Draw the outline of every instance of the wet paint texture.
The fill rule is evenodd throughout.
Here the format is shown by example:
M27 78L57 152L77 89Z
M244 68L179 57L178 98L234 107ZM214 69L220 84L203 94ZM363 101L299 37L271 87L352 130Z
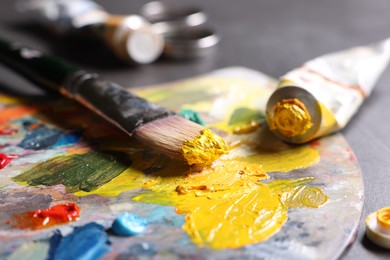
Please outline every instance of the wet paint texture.
M40 125L32 129L26 131L25 138L17 145L25 149L36 150L40 150L49 148L57 146L69 145L77 143L79 139L78 135L72 134L64 134L64 131L48 127L44 125Z
M56 225L65 224L74 221L78 220L80 215L80 211L78 207L75 203L66 203L62 204L56 205L47 209L41 209L33 211L23 213L15 215L11 221L15 222L14 226L21 229L40 229L50 227Z
M200 135L193 139L185 141L181 148L182 153L189 165L209 165L211 164L222 155L228 153L228 148L223 138L217 135L207 128L200 131Z
M203 126L205 125L199 114L197 112L190 109L182 109L181 111L180 109L179 115L191 121L201 125Z
M287 136L291 136L302 135L306 133L313 125L311 121L311 117L305 105L297 99L284 99L275 105L274 110L274 117L273 117L270 125L271 129L276 129L283 134Z
M53 259L70 259L89 260L98 259L108 252L110 249L107 232L105 232L104 227L96 223L92 222L83 226L75 228L75 230L61 241L56 248L53 254Z
M26 183L33 186L40 185L44 185L51 186L61 184L65 185L68 191L76 191L80 190L87 191L91 191L108 182L117 176L128 168L129 164L131 164L131 160L119 159L122 157L102 153L92 152L90 153L59 156L42 163L31 169L26 171L20 175L17 176L13 179L21 184Z
M133 213L129 213L125 212L118 216L113 223L111 228L113 232L117 235L122 236L131 236L139 234L144 232L147 226L147 223L145 219L139 217L135 214Z
M310 166L319 161L319 153L309 146L290 146L275 140L262 124L264 115L257 109L256 97L260 96L262 91L252 92L252 96L242 98L239 94L243 92L241 84L239 88L229 85L227 89L233 93L224 94L207 90L206 95L217 99L219 105L206 105L204 90L195 87L194 95L181 94L194 100L194 104L182 106L199 111L206 124L227 140L229 147L224 143L221 147L221 154L229 152L210 166L197 173L190 173L187 165L176 163L152 154L147 150L132 146L117 133L106 135L111 131L100 127L88 127L82 132L97 142L98 148L118 152L113 155L100 152L94 152L90 149L71 148L70 154L58 156L39 164L12 179L21 184L34 186L43 185L51 186L64 184L68 192L73 192L77 196L89 196L95 194L102 196L116 196L121 194L135 201L175 207L177 213L186 216L183 228L193 242L199 246L215 249L236 248L266 240L280 229L287 220L289 207L318 207L326 203L327 197L319 188L309 186L310 179L304 179L266 182L269 177L266 172L285 172ZM194 146L207 144L206 134L192 143L185 144L188 154L194 153ZM73 123L62 122L72 127L76 124L95 125L82 116L72 116ZM155 98L168 104L172 101L172 96L164 97L164 92ZM173 99L179 102L189 101L176 94ZM125 154L123 161L118 154Z
M0 170L4 168L11 162L11 158L8 155L0 153Z

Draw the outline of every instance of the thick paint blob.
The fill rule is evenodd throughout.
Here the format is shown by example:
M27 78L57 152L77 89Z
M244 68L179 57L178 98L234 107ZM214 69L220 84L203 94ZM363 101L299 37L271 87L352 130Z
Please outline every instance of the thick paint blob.
M276 129L281 133L285 135L290 136L302 135L306 133L313 125L311 117L305 105L297 99L284 99L276 104L274 108L274 117L270 124L271 129Z
M199 114L197 112L190 109L182 109L181 111L180 109L179 115L191 121L201 125L203 126L205 125Z
M65 224L74 221L78 220L80 215L80 211L78 207L75 203L65 203L56 205L47 209L41 209L33 211L26 212L19 214L14 215L12 221L16 223L12 226L22 229L40 229L50 227L56 225Z
M10 164L11 160L14 159L18 157L17 155L8 155L0 153L0 170L4 168L9 164Z
M136 214L132 213L124 212L116 218L111 227L112 231L117 235L122 236L131 236L139 234L144 232L147 226L147 224L146 220L137 216Z
M58 245L55 250L53 254L53 259L69 259L88 260L99 259L109 251L110 249L107 232L105 232L104 227L94 222L92 222L83 226L75 228L73 232L65 237L63 239Z
M206 128L200 131L200 135L195 138L191 140L186 140L181 148L181 152L185 158L189 165L209 165L212 163L222 155L228 153L228 148L226 144L224 139L214 133Z
M64 131L48 127L44 125L39 125L32 129L28 130L26 134L24 139L20 142L18 146L25 149L36 150L41 150L49 148L56 146L60 146L74 144L80 139L74 134L63 134Z

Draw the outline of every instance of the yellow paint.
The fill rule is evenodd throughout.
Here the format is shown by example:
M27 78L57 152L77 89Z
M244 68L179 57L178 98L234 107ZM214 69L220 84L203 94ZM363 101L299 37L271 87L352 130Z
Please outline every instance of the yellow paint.
M250 123L239 126L235 126L232 131L234 135L235 134L239 134L238 135L251 133L252 132L256 131L260 126L261 125L259 121L251 121Z
M281 133L287 136L293 136L302 135L306 133L313 125L311 121L311 117L305 105L297 99L284 99L277 103L274 108L274 115L272 119L271 126L272 129L277 129Z
M386 230L390 230L390 207L386 207L379 210L378 210L376 215L377 217L377 221L379 226Z
M264 241L277 232L287 220L289 207L318 207L326 203L328 197L318 188L307 185L312 179L281 180L265 183L269 177L266 172L280 171L285 172L310 166L319 161L319 153L308 146L290 146L277 139L266 128L256 125L256 129L238 130L239 135L229 135L224 136L232 150L211 165L196 173L192 173L187 164L179 165L175 162L151 158L147 160L139 154L129 154L135 165L105 185L89 193L79 192L75 195L82 196L97 194L103 196L116 196L123 192L137 190L137 194L132 199L140 202L174 206L178 214L185 214L185 223L183 228L197 246L216 249L235 248ZM244 81L237 85L235 80L220 80L213 78L191 81L187 85L180 83L173 87L175 95L164 88L144 91L144 97L166 106L182 107L201 106L206 109L201 113L207 113L206 122L213 122L212 126L228 133L233 132L228 123L230 118L237 107L257 108L259 106L258 97L265 94L254 95L253 86L239 90L248 86ZM188 152L192 152L194 146L203 145L209 141L206 133L197 140L186 143ZM151 167L159 169L147 174L142 173ZM204 92L209 100L213 99L210 106L206 105ZM224 142L221 146L221 152L227 152ZM251 95L241 95L241 93L251 93ZM192 163L198 163L196 159Z
M325 105L320 102L319 103L321 111L321 126L317 133L316 132L315 137L323 136L334 132L338 130L339 128L336 119L333 114Z
M190 236L193 242L202 247L209 247L214 249L235 248L263 241L270 237L282 227L286 220L289 207L319 207L327 201L327 196L318 188L304 185L313 179L284 180L274 181L269 184L261 183L269 177L259 162L250 157L248 160L240 158L233 160L218 160L211 166L196 174L189 174L187 166L174 163L165 163L161 170L152 174L144 175L141 170L129 169L102 187L92 192L77 192L76 195L81 196L96 194L103 196L116 196L124 191L142 188L147 190L135 196L132 200L149 203L176 206L178 213L186 214L183 228ZM294 155L307 152L311 149L307 147L290 152L281 152L274 162L265 165L268 169L275 169L276 161L279 161L280 169L295 168L302 167L301 161L294 160ZM133 168L139 169L158 164L154 159L146 162L141 162ZM267 158L271 160L272 155Z
M286 206L293 208L306 207L316 208L323 205L328 202L329 198L322 190L316 187L303 185L306 183L314 179L315 178L300 178L302 179L288 180L281 180L275 181L270 184L274 190L279 190L280 198L281 202Z
M211 164L222 155L228 153L228 147L223 139L207 128L200 131L200 135L195 138L191 140L187 140L181 147L181 152L189 165L198 165L200 164L205 165L209 165Z
M247 156L240 159L240 160L252 163L257 163L262 165L263 169L269 172L287 172L293 170L304 168L311 166L319 162L320 158L318 152L314 149L308 146L299 146L295 147L291 147L290 149L285 149L277 151L260 151L254 155Z

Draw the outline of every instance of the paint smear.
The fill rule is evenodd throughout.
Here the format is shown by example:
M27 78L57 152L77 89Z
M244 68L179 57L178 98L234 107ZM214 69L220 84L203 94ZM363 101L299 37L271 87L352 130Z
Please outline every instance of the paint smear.
M0 153L0 170L4 168L11 163L11 160L17 158L18 156L19 155L10 154L8 155Z
M267 151L260 151L257 154L241 158L240 160L244 162L255 163L259 164L268 172L287 172L293 170L305 168L315 164L319 162L320 158L317 151L306 146L297 146L286 150L274 151L275 152Z
M34 229L32 230L47 228L56 225L65 224L74 221L78 220L80 215L80 211L78 207L75 203L68 203L64 204L59 204L54 206L47 209L31 211L18 214L14 215L11 221L13 222L12 226L21 229Z
M19 131L18 129L6 128L4 129L0 129L0 135L13 135L18 133Z
M245 245L264 241L278 231L286 221L289 207L318 207L326 203L328 198L318 187L311 187L307 185L312 179L285 180L272 182L268 184L261 182L269 177L259 163L249 163L243 160L219 160L212 168L208 168L197 174L187 174L188 168L175 164L166 164L157 171L147 175L140 171L129 169L107 184L92 192L76 192L77 196L86 196L92 194L97 194L105 196L116 196L122 191L140 188L149 190L132 198L136 201L165 205L177 206L177 213L186 214L184 229L195 243L202 247L208 247L216 249L237 248ZM283 153L276 164L282 169L286 167L298 167L303 162L297 161L295 166L287 159L295 154L292 150L291 154ZM151 160L148 165L144 163L144 170L159 164L155 161ZM290 166L284 166L283 161L287 162ZM172 175L173 171L178 175Z
M61 184L65 185L68 192L75 192L80 190L87 191L93 190L110 181L128 168L131 163L131 160L122 156L124 155L113 155L94 152L90 152L90 153L66 155L56 157L45 162L41 163L17 176L12 179L22 185L26 184L32 186L42 185L51 186Z
M82 226L76 227L72 233L65 237L63 239L58 245L55 249L53 253L53 259L81 259L85 260L94 259L99 259L109 251L110 249L107 232L105 232L104 227L94 222L92 222Z
M2 124L4 124L13 119L20 118L24 116L33 114L34 113L38 110L38 107L33 106L29 106L19 105L17 106L13 106L1 108L0 126Z
M54 147L69 145L74 144L78 142L79 138L78 136L72 133L64 134L65 131L52 128L50 128L45 125L38 125L32 129L27 131L24 138L17 146L21 147L25 149L36 150L42 150Z

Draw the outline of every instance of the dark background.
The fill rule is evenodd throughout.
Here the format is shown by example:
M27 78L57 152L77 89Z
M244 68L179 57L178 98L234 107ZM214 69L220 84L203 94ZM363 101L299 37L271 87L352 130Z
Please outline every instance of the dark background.
M390 1L384 0L238 0L176 1L181 2L191 2L201 6L209 16L209 22L222 38L216 52L203 59L192 61L176 61L161 59L157 63L141 66L125 66L119 62L99 43L83 42L57 38L33 24L24 16L14 12L14 0L2 0L0 6L0 36L19 41L36 48L65 58L82 67L99 73L105 77L126 86L141 86L165 82L205 73L215 69L231 66L244 66L278 77L314 57L330 52L344 49L353 46L366 44L390 37ZM349 249L343 254L342 259L389 259L390 251L382 249L369 242L364 234L365 229L364 220L369 213L390 205L390 69L387 69L371 95L343 132L358 159L363 173L365 189L365 201L362 219L356 239ZM129 14L138 13L142 5L148 1L134 0L99 0L98 2L110 12L118 14ZM27 91L34 96L41 93L36 89L32 89L30 85L0 66L0 88L10 88Z

